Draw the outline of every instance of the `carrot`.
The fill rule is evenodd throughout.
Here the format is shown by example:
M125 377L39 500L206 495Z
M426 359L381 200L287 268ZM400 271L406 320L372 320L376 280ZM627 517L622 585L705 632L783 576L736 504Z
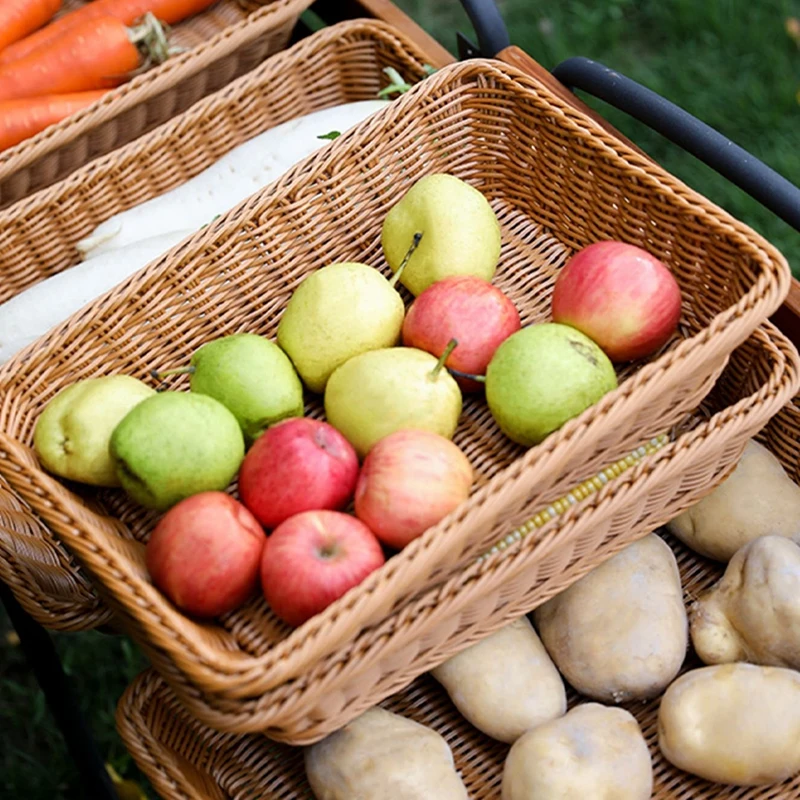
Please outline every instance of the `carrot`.
M0 5L0 50L22 39L35 31L49 21L61 7L61 0L11 0Z
M149 14L143 24L132 29L115 19L108 17L88 21L67 31L42 51L35 51L18 61L0 67L0 101L49 94L64 94L112 87L122 82L146 63L164 61L168 54L164 32L159 22Z
M167 24L172 25L203 10L213 4L217 0L95 0L59 18L51 24L0 52L0 65L12 62L49 43L69 29L88 20L108 16L112 17L127 25L131 25L148 12ZM2 2L16 2L19 0L0 0Z
M101 90L71 94L51 95L0 102L0 151L13 146L35 135L51 125L58 123L69 116L99 100L106 92Z

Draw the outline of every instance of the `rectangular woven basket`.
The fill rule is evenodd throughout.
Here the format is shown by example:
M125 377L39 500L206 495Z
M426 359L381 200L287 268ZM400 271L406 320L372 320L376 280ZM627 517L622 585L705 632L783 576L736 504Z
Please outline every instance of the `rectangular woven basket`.
M187 109L197 101L251 70L269 56L285 48L299 17L314 0L219 0L209 9L174 26L170 35L170 42L186 51L109 92L100 101L14 147L0 153L0 209L63 178L93 159L111 152ZM63 14L86 4L87 0L64 0Z
M412 82L424 77L424 55L408 39L383 22L362 20L332 26L310 36L151 133L84 168L66 180L0 213L0 250L3 260L3 281L0 287L0 303L34 284L79 262L76 242L114 214L159 195L188 181L236 146L287 120L338 104L375 98L387 81L382 68L392 66ZM70 555L23 503L7 490L0 493L0 579L6 583L29 614L46 627L61 630L83 630L108 624L112 616Z
M139 273L31 346L0 369L0 472L14 492L84 565L123 623L198 716L216 727L239 731L266 730L277 738L308 742L427 668L422 653L467 646L471 624L500 625L513 601L535 605L545 598L537 590L557 591L619 545L616 535L634 535L678 512L709 484L698 480L690 447L665 447L649 482L650 460L600 493L605 502L590 498L540 529L541 538L508 560L536 591L515 597L523 588L491 560L474 563L492 545L581 482L681 421L703 401L732 353L780 303L790 285L788 265L768 243L510 66L478 59L444 68ZM424 173L454 172L480 188L492 202L503 227L503 253L495 282L516 301L525 324L548 318L549 296L557 271L574 249L609 236L640 244L667 262L681 286L684 303L680 332L662 353L636 371L622 372L620 386L539 446L524 452L500 435L480 398L467 400L456 439L470 457L479 479L470 499L344 597L292 632L259 599L214 624L199 624L178 613L150 583L144 570L143 545L156 519L113 490L78 495L40 470L30 445L35 417L56 391L82 377L119 371L144 376L150 368L183 363L197 345L227 333L248 329L272 337L289 295L307 273L334 260L361 260L387 271L380 254L380 225L388 208ZM744 443L731 428L705 477L737 455ZM776 398L784 402L797 377L792 378L755 402L763 425ZM17 247L43 238L42 231L23 233L28 217L14 231ZM47 219L30 217L51 228L53 205L46 205ZM320 414L319 399L309 398L309 413ZM215 313L196 313L203 297ZM784 362L797 356L785 340ZM380 659L392 641L392 662ZM687 455L668 459L675 448Z
M151 669L135 680L120 700L117 712L117 728L138 766L165 800L310 800L313 796L306 780L301 749L273 742L261 735L237 735L220 733L194 719L159 675ZM452 749L457 767L473 800L496 800L500 795L503 764L509 747L484 735L463 718L440 685L426 673L380 705L434 729L443 735ZM624 706L637 718L650 748L654 770L654 800L709 800L726 797L742 800L795 800L800 794L800 775L777 786L737 789L704 781L672 767L661 755L657 745L657 716L660 697L644 703L632 703ZM793 480L800 483L800 409L794 401L783 408L758 437L778 456ZM704 559L679 543L673 536L665 536L677 557L687 606L722 575L723 565ZM684 671L702 665L691 651L684 665ZM568 696L570 708L583 699L571 689ZM726 424L736 426L741 419L735 415ZM712 457L714 446L705 454Z

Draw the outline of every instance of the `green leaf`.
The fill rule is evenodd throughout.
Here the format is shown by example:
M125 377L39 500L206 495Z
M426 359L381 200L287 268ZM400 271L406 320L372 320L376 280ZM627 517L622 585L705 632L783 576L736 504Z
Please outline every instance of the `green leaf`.
M326 134L321 135L317 136L318 139L327 140L334 140L341 135L340 131L333 130Z

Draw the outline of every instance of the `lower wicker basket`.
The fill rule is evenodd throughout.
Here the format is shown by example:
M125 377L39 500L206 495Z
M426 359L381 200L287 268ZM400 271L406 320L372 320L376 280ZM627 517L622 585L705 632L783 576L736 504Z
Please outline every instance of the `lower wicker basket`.
M151 669L138 677L121 698L117 712L117 727L135 762L165 800L313 800L305 775L301 748L278 744L262 736L221 734L192 718L163 680ZM507 745L494 741L473 727L459 713L439 684L426 673L380 705L435 729L448 741L471 800L498 800ZM800 794L800 776L779 785L755 788L732 787L709 783L675 768L661 756L657 743L657 717L660 697L647 702L624 705L638 720L650 748L654 769L654 800L709 800L720 797L739 800L795 800ZM722 575L722 565L697 556L668 534L665 538L677 556L687 605ZM684 665L684 671L702 665L691 651ZM787 463L784 452L784 462L797 480L798 461ZM573 690L569 695L570 707L583 701ZM790 408L789 416L798 422L797 408Z
M219 0L207 10L175 26L171 34L171 42L185 51L113 90L95 104L0 154L0 209L63 178L85 164L122 146L184 111L197 101L251 70L272 54L286 47L298 18L314 0ZM65 0L63 8L67 12L86 4L87 0Z
M0 213L0 248L3 254L3 280L0 290L0 303L78 262L77 241L113 214L157 196L189 180L239 144L287 120L334 105L375 98L387 79L381 71L391 65L411 82L424 77L424 55L400 33L383 22L358 20L331 26L307 38L149 134L82 169L69 178ZM0 579L7 584L28 613L47 628L61 630L84 630L108 624L112 615L66 549L0 478Z

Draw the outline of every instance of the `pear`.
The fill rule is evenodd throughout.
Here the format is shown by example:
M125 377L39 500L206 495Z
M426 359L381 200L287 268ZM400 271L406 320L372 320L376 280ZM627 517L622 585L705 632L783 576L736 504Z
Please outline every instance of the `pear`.
M242 333L226 336L203 345L192 356L189 367L153 373L155 377L184 372L190 373L190 391L212 397L220 402L234 414L242 429L248 446L270 426L286 418L303 416L304 405L302 384L289 358L274 342L255 334Z
M473 275L490 282L493 277L500 257L501 243L500 226L492 208L482 193L467 183L450 174L433 174L420 179L388 212L382 227L382 247L387 262L394 272L398 269L414 232L421 232L425 237L399 280L416 297L434 283L450 276Z
M223 405L213 398L199 394L166 391L149 398L135 407L123 418L111 436L110 449L121 485L132 498L145 507L164 511L189 496L203 492L225 490L237 473L243 459L245 450L243 434L236 417Z
M571 418L577 416L607 393L617 387L617 379L612 363L596 343L574 328L556 323L543 323L529 326L513 334L499 346L488 366L485 380L486 398L493 417L505 435L519 444L529 446L537 444Z
M44 469L53 474L66 479L86 484L105 487L119 486L114 463L109 453L109 442L114 429L133 407L155 394L153 389L135 378L124 375L111 375L76 382L57 393L49 402L37 420L33 438L34 449Z
M364 352L392 346L398 342L405 313L403 301L394 287L420 240L422 234L411 232L405 246L406 256L393 278L389 281L372 266L356 262L336 263L318 270L303 281L290 299L279 324L277 335L278 344L289 356L303 381L310 390L321 394L335 369L352 357Z
M402 429L418 429L431 431L450 439L454 435L462 408L461 392L454 378L442 367L453 348L451 344L440 359L416 348L396 347L370 351L351 358L334 372L327 384L324 400L327 421L344 435L362 459L376 442L388 435Z

